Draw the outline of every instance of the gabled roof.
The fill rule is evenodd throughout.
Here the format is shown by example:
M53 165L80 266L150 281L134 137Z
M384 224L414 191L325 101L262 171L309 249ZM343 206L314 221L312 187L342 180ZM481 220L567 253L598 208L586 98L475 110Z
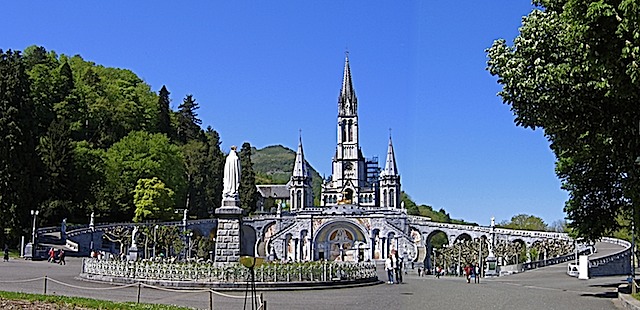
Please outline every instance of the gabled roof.
M256 185L258 191L260 195L264 198L289 199L290 195L289 189L287 185Z

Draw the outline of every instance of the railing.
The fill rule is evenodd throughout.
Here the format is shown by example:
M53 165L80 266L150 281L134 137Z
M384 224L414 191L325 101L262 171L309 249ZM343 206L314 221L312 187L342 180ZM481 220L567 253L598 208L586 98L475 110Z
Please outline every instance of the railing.
M208 263L178 263L143 261L98 260L85 257L83 261L82 273L90 275L135 279L175 281L218 282L243 282L249 280L249 269L237 264L218 266ZM255 282L271 283L276 282L317 282L348 281L370 279L377 279L376 267L374 263L362 262L363 263L310 262L306 263L265 264L255 269Z

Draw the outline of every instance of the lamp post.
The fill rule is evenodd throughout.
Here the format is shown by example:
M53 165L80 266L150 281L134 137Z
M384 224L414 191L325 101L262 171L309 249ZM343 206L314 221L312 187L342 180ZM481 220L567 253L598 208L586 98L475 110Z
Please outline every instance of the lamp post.
M32 234L32 238L31 243L32 245L31 250L31 254L32 260L35 256L36 250L36 243L35 245L36 237L36 219L39 212L38 210L30 210L30 212L33 217Z
M191 239L193 235L193 232L189 232L187 235L188 241L187 254L186 256L188 261L190 259L191 253Z
M632 294L636 294L635 270L635 253L636 255L635 248L635 232L636 210L636 203L632 203L632 233L631 244L632 242L631 249L631 290ZM635 166L640 166L640 156L638 156L635 161Z
M90 254L93 254L94 248L94 234L95 230L94 217L94 212L92 212L90 216L89 229L90 227L91 235L90 250L92 253Z
M31 210L31 214L33 217L32 235L32 243L34 246L35 247L36 228L36 219L39 212L38 210Z
M459 242L457 243L458 251L458 261L456 273L458 277L459 276L461 275L461 243Z
M153 256L155 259L156 253L156 246L157 234L157 230L159 227L160 226L156 224L154 227L153 234L154 232L153 249Z

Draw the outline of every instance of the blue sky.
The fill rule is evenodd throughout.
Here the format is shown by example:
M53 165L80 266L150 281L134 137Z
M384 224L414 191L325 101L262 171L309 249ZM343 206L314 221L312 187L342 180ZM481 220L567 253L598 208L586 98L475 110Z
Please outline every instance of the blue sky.
M220 133L225 151L246 141L259 148L279 144L296 149L299 129L302 133L306 158L322 175L331 175L331 161L336 145L337 100L341 83L345 49L349 51L352 74L359 105L361 147L366 157L378 156L383 164L390 127L403 188L418 203L446 209L453 217L488 225L492 215L502 222L521 212L540 216L548 223L564 218L563 207L567 197L554 173L554 157L542 132L515 127L510 109L495 95L501 88L486 70L486 50L496 38L504 38L510 43L517 34L522 17L532 10L531 2L523 0L496 0L492 1L320 1L313 3L298 1L125 1L81 2L65 5L48 1L12 1L4 4L1 15L4 27L0 27L0 48L22 50L33 43L66 55L78 54L101 65L131 69L157 91L165 84L171 93L173 108L177 107L186 94L193 94L200 106L199 113L205 127L210 125Z

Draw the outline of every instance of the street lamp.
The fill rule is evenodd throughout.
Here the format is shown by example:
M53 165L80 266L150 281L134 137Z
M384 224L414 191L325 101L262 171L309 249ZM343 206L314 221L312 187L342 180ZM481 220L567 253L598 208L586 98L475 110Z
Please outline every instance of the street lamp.
M459 242L457 243L458 251L458 262L456 270L457 276L460 276L461 274L461 246L462 248L461 242Z
M36 219L39 212L38 210L31 210L31 214L33 217L32 235L32 243L34 246L35 247L36 228Z
M193 235L193 232L189 232L187 235L188 241L187 255L186 256L188 261L190 259L191 253L191 245L192 247L191 239Z
M35 256L36 250L36 243L35 245L36 237L36 219L39 212L38 210L30 210L30 212L33 217L32 234L32 238L31 243L32 245L31 250L32 260Z
M156 246L157 234L157 230L159 227L160 226L156 224L154 227L153 233L154 233L153 251L153 256L155 259L156 253Z

